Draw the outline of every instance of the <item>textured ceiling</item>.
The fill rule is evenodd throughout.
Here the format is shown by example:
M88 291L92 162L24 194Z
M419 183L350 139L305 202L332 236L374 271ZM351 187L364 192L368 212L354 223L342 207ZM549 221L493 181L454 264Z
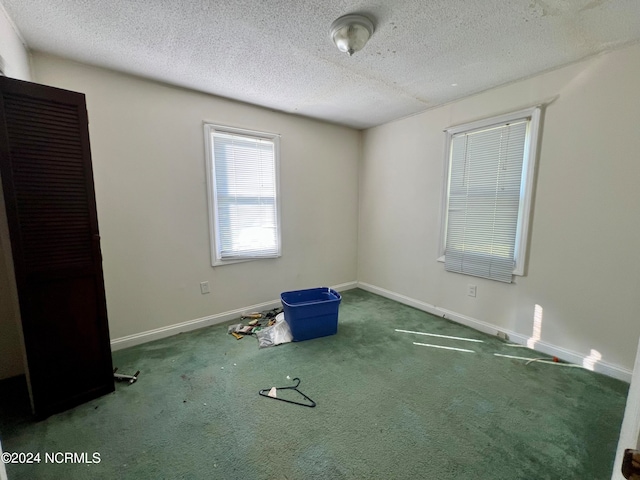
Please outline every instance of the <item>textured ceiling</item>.
M72 59L263 106L360 128L382 124L480 91L640 40L640 0L235 0L0 0L31 49L56 54ZM335 18L353 12L364 13L374 20L376 31L363 50L350 57L339 52L329 39L328 29Z

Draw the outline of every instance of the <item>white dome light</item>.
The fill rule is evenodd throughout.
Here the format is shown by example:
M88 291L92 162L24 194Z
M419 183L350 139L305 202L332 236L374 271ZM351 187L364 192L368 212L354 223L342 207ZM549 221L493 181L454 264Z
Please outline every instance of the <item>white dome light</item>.
M350 56L364 47L374 31L374 25L372 21L366 17L356 14L350 14L339 18L332 23L330 30L330 37L340 51L346 53Z

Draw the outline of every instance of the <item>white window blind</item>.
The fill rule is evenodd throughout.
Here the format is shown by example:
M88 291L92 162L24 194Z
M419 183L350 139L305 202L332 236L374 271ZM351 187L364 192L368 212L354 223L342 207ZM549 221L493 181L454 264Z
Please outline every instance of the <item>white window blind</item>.
M524 197L523 170L527 155L529 119L522 119L508 123L454 134L450 138L450 153L445 258L445 270L486 278L511 283L516 260L520 220L522 216L522 201Z
M228 261L261 258L271 258L280 256L280 242L277 171L278 155L278 136L232 129L223 129L208 124L212 170L210 173L213 192L211 196L213 215L213 243L214 265Z

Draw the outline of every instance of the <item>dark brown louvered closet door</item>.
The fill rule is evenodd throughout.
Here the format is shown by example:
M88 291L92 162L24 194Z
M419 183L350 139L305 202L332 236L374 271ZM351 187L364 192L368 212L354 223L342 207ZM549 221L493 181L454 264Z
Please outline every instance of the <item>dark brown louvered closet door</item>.
M0 166L12 247L33 404L36 415L43 417L63 410L114 390L113 377L91 161L85 98L83 94L1 77L0 82Z

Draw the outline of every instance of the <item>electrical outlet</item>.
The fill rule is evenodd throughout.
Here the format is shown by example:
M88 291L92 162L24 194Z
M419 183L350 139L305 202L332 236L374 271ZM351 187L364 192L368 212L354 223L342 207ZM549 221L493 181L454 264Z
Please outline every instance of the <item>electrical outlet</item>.
M476 285L468 284L468 291L467 295L471 297L476 297L477 293L477 287Z
M201 282L200 285L201 294L206 294L210 293L209 284L208 280L203 282Z

